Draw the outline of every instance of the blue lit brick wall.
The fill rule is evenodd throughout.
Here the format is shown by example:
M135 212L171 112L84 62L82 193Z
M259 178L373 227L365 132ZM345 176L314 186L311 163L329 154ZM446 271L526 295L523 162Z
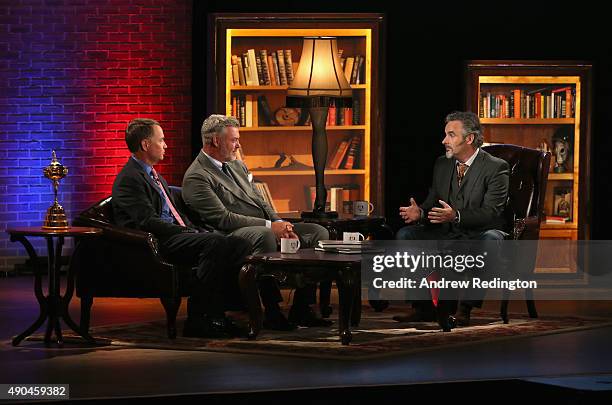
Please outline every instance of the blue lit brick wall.
M60 162L69 168L68 178L61 182L59 200L71 217L109 194L114 177L126 161L128 154L123 139L123 130L130 119L141 116L159 119L169 140L169 153L160 170L171 183L179 183L190 159L191 97L191 0L0 0L0 196L0 271L24 260L25 252L20 245L9 242L4 229L17 226L39 226L53 198L51 183L42 176L42 168L50 162L52 149L56 150Z

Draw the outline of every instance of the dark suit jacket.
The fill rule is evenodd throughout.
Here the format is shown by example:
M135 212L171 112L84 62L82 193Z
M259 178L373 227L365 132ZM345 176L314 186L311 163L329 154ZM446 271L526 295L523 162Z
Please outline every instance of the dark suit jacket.
M481 149L465 175L457 194L457 199L453 208L460 212L460 223L456 225L442 224L454 232L471 236L491 229L507 230L503 212L506 205L509 183L509 167L506 161L495 157ZM442 200L449 203L451 190L451 181L456 181L456 160L442 156L437 159L434 168L432 186L426 199L421 205L424 212L424 221L428 223L427 216L428 211L435 206L440 207L438 200Z
M248 177L248 170L242 161L236 160L229 162L229 169L235 181L226 176L204 153L200 152L197 157L187 170L184 176L182 187L182 193L183 199L191 212L195 213L198 218L196 222L209 225L218 230L225 232L231 232L237 229L250 226L265 226L266 220L274 221L280 219L271 207L266 203Z
M162 198L154 181L144 170L140 164L130 157L127 162L116 178L112 190L112 204L115 221L118 225L150 232L159 238L165 238L180 233L193 231L193 225L183 213L179 213L188 228L161 220ZM165 179L159 175L161 182L171 201L172 197ZM173 201L174 207L178 209L177 204Z

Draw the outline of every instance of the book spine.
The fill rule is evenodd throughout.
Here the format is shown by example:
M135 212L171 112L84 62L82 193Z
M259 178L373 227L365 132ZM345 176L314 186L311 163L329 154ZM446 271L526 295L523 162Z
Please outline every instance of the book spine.
M252 86L256 86L259 85L259 78L258 74L256 57L254 49L248 49L247 53L252 80Z
M343 160L345 154L348 148L349 144L349 140L343 140L339 145L336 151L336 152L330 162L329 167L331 169L338 169L342 160Z
M359 146L361 142L361 136L356 136L352 138L347 154L346 159L343 168L346 169L353 169L355 165L356 156L358 151Z
M275 86L278 85L276 79L274 70L274 66L272 56L270 53L268 56L267 54L267 65L269 69L269 74L271 85Z
M337 116L336 118L337 108L334 102L332 100L332 103L330 107L329 106L328 117L328 125L331 126L336 126L336 124Z
M355 62L354 62L352 71L351 76L350 84L356 84L357 76L357 71L358 69L360 56L358 54L355 58Z
M294 77L293 66L291 49L286 49L284 54L285 68L287 79L288 85L292 85Z
M244 95L243 95L239 97L240 106L239 110L240 118L240 125L243 127L247 126L246 125L246 99Z
M360 101L355 99L354 101L353 99L353 114L352 125L360 125L361 119L361 110Z
M263 85L271 85L270 74L270 73L267 60L267 52L264 48L264 50L260 50L260 57L262 69L263 81Z
M286 74L285 67L284 55L283 50L277 50L278 64L279 69L280 81L281 85L287 85L287 78Z
M351 84L352 73L354 62L354 57L347 57L346 60L344 71L344 73L348 83Z
M277 84L277 85L281 85L282 84L280 79L279 66L278 56L276 51L273 51L272 54L273 58L274 72Z
M265 79L264 79L262 63L260 54L256 52L255 51L255 56L257 72L258 76L258 84L261 85L265 85Z

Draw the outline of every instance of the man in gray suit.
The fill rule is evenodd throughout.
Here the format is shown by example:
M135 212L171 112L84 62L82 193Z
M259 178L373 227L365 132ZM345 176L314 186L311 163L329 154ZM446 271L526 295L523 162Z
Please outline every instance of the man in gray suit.
M184 201L202 223L207 224L222 232L249 240L253 246L253 255L277 251L277 242L282 238L299 238L302 246L312 247L320 240L329 239L328 231L320 225L303 223L294 224L281 220L277 214L265 201L252 183L252 176L243 162L236 159L236 153L240 146L239 122L235 118L222 115L212 115L204 121L201 131L203 148L185 173L182 191ZM316 302L316 291L314 286L307 286L296 290L293 304L289 314L289 324L280 310L278 303L282 301L278 286L262 280L260 290L265 310L264 327L273 329L288 330L292 328L292 324L303 326L330 326L331 322L316 316L310 305Z
M484 141L481 124L477 115L471 112L454 112L446 116L445 136L442 142L446 150L445 156L438 157L434 167L433 183L426 200L419 206L412 197L409 206L400 208L400 215L406 224L411 224L400 229L395 237L400 240L429 240L462 239L502 241L507 234L503 231L507 229L503 214L507 198L509 181L509 168L507 162L491 155L480 148ZM398 321L430 321L435 319L435 312L431 301L415 301L412 306L416 311L409 315L393 317ZM469 325L471 308L475 306L480 307L483 299L462 301L456 319L458 326ZM480 289L483 298L485 291Z

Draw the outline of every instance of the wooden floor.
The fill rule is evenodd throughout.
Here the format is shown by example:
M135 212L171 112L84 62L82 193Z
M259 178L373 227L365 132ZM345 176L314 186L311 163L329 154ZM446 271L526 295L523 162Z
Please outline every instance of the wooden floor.
M362 403L367 398L373 399L378 394L403 396L408 392L447 392L436 388L440 384L453 389L449 392L469 392L477 382L479 389L489 388L516 391L535 388L550 390L561 398L569 398L567 392L585 392L551 388L556 386L577 387L612 394L612 327L514 340L485 345L478 345L358 362L312 359L300 359L271 356L115 348L67 347L62 349L46 348L39 343L25 342L18 348L10 346L9 339L29 326L38 314L38 307L32 293L33 279L28 276L0 278L0 384L15 383L70 383L71 398L80 399L178 395L175 400L189 400L196 396L211 395L208 399L229 400L223 393L235 393L233 400L238 403L266 395L265 400L279 400L293 397L309 401L334 392L341 394L347 403ZM101 325L163 319L165 314L158 300L138 299L95 299L92 315L92 325ZM570 314L612 317L612 302L549 302L538 302L538 309L541 314ZM510 311L525 312L524 302L513 301ZM72 319L78 319L78 298L71 302ZM497 311L498 302L486 302L485 307Z

